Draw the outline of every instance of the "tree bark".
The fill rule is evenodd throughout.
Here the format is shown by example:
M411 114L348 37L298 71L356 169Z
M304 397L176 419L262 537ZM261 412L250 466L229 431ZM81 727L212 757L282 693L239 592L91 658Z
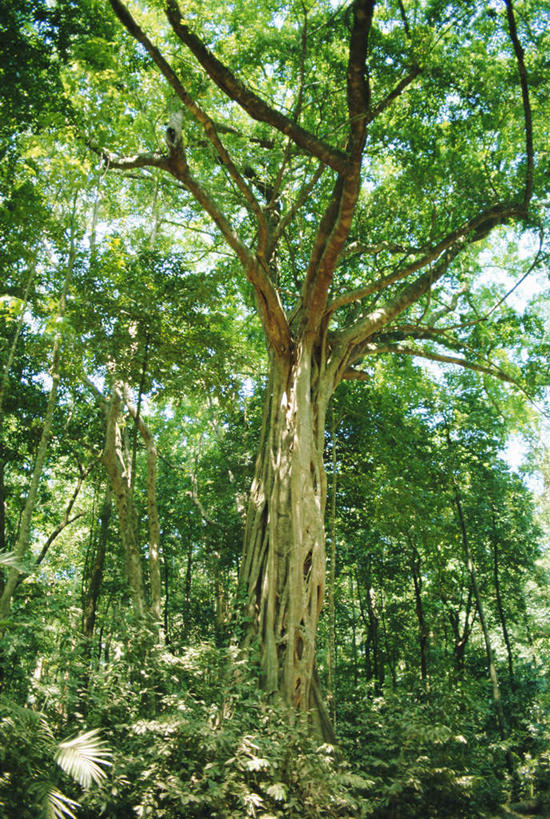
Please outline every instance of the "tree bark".
M0 378L0 436L3 428L3 404L9 385L9 373L14 360L17 347L18 340L23 327L32 283L35 277L37 269L36 261L38 254L38 249L34 254L30 267L27 281L18 317L15 331L8 354L5 361ZM72 255L69 263L72 265Z
M129 388L125 387L125 402L135 422L146 447L146 489L149 541L149 570L151 599L150 606L150 612L153 619L156 623L161 623L161 596L162 588L159 553L160 543L160 525L156 495L157 469L157 452L152 432L139 413L139 404L137 409L132 404Z
M131 478L127 454L124 449L119 421L122 405L122 397L116 386L112 392L106 412L106 436L102 459L110 479L119 518L120 533L125 560L127 578L131 594L134 613L138 619L143 618L146 610L145 592L140 552L138 542L136 513L131 490Z
M329 390L320 384L312 350L304 344L298 345L294 359L285 366L273 360L265 405L260 449L249 500L240 582L245 593L249 628L245 644L257 640L260 656L262 685L268 694L280 696L294 710L303 714L313 711L313 718L323 730L324 714L320 713L318 692L315 680L315 644L317 625L324 597L325 583L325 546L324 515L326 500L326 481L323 463L324 426Z
M5 513L5 464L3 454L3 447L0 440L0 553L4 552L6 547L5 538L5 528L6 524ZM0 578L0 594L2 587L2 581Z
M428 651L429 631L427 627L422 598L422 586L421 563L420 554L409 536L409 544L411 548L411 570L413 579L415 598L415 605L419 630L419 639L420 661L421 678L424 683L427 679L428 671L427 653Z
M334 686L336 663L336 634L335 601L336 553L336 509L337 475L336 440L334 410L332 410L331 415L332 476L330 511L330 558L329 567L328 604L329 637L328 644L328 673L327 698L331 708L333 724L335 723L336 715L336 704Z
M94 562L91 572L88 587L86 591L83 606L82 631L85 638L91 639L93 635L96 617L97 603L101 587L108 535L108 530L112 509L112 491L110 486L106 491L100 514L100 528Z
M27 496L21 518L18 536L13 552L18 561L26 556L30 545L32 519L36 503L38 489L50 440L54 413L57 403L57 396L60 378L61 350L63 340L61 334L56 334L53 345L50 373L51 383L42 430ZM67 296L72 276L76 254L76 198L75 196L70 229L70 242L67 265L57 315L57 319L62 319L65 314ZM9 614L13 595L20 579L20 573L16 568L12 568L7 576L0 599L0 619L6 619ZM5 386L19 331L19 325L4 371L2 383ZM25 305L34 273L31 271L25 297ZM21 322L24 311L22 309Z
M472 587L483 635L492 688L493 700L495 706L498 727L501 738L505 739L507 733L506 722L503 708L500 688L493 649L491 644L490 637L480 593L476 569L470 549L468 535L458 487L453 476L454 497L458 520L462 537L464 556L471 579Z
M499 543L494 509L492 507L492 533L493 555L493 573L497 606L500 621L507 653L508 666L510 683L512 690L515 685L512 648L506 620L500 585L499 566Z

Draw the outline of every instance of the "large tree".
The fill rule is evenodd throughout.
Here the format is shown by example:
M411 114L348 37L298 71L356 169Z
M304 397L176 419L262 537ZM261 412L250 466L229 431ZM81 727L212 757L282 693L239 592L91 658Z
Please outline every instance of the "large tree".
M122 25L136 42L134 64L128 64L128 88L140 97L135 65L142 71L146 54L167 86L143 84L152 116L172 110L163 148L151 144L151 131L143 133L145 151L124 157L119 129L89 136L110 168L158 174L159 168L181 188L182 210L187 222L208 215L238 261L226 270L247 280L268 348L270 366L259 452L248 506L240 579L247 611L247 642L257 641L263 686L269 694L279 694L297 710L322 715L322 708L315 670L315 636L325 590L325 479L323 460L327 403L342 379L367 378L370 356L392 353L454 363L507 380L519 374L489 354L492 336L482 329L499 314L494 306L477 308L471 285L481 269L480 255L490 233L502 225L520 231L537 225L533 205L542 181L534 138L537 112L543 137L542 111L546 101L537 52L543 53L548 9L534 2L521 2L520 27L511 1L460 3L357 0L339 8L333 2L196 3L175 0L132 4L109 0ZM133 152L140 136L128 127L127 144Z

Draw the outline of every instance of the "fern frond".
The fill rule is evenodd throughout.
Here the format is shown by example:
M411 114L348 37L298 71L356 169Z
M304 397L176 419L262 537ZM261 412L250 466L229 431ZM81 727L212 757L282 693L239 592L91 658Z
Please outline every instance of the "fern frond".
M102 767L111 765L107 758L112 754L99 737L99 730L95 729L69 740L59 743L55 758L58 765L70 776L84 787L88 787L93 782L98 783L107 775Z

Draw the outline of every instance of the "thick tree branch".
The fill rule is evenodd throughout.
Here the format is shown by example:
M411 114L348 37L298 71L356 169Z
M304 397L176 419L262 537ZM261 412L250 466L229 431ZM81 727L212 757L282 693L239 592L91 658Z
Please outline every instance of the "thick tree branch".
M422 274L413 282L406 286L395 296L379 308L370 312L360 320L336 335L329 363L329 367L337 384L348 365L353 359L355 349L396 318L410 306L416 302L430 289L433 284L445 274L450 264L463 248L458 244L451 250L445 251L444 257L436 266Z
M353 7L353 23L350 41L347 74L347 93L348 111L350 119L351 133L358 145L350 145L352 156L358 150L362 151L366 118L370 111L370 86L366 61L368 45L368 38L371 28L375 4L375 0L354 0Z
M147 153L124 157L119 157L107 151L104 150L100 152L105 162L107 168L126 170L137 168L156 167L164 170L168 170L168 159L167 155L158 153Z
M219 60L206 47L199 37L193 33L183 21L183 16L176 0L167 0L165 10L168 19L175 33L190 50L216 85L232 100L242 107L253 119L266 123L292 139L294 143L335 170L341 172L345 171L348 161L346 154L330 146L269 105L242 82Z
M290 332L287 319L278 293L270 279L268 272L259 259L248 250L214 201L191 174L187 162L183 148L180 143L171 153L167 169L179 180L214 221L229 245L234 251L240 260L248 279L254 287L257 307L265 333L277 356L288 354L290 347Z
M527 165L526 170L525 187L523 204L525 210L528 206L533 192L534 162L532 118L529 96L527 73L524 60L524 52L518 38L513 8L512 0L505 0L509 31L517 62L520 79L524 117L525 140Z
M265 238L265 221L261 209L250 188L236 168L227 150L218 136L214 123L206 113L193 99L160 51L151 41L137 23L121 0L109 0L116 15L132 36L142 44L186 108L200 125L219 157L221 162L226 169L257 218L260 230ZM140 167L137 165L129 165L126 167ZM154 159L159 156L153 155Z
M409 255L424 252L427 247L418 248L396 243L392 243L387 241L383 241L373 245L366 245L356 240L354 240L347 245L340 257L345 258L357 255L377 255L383 251L391 253L396 253Z
M448 347L456 349L460 349L462 345L458 339L448 337L446 328L437 328L422 324L392 326L388 331L377 334L372 339L378 343L391 343L404 341L409 339L424 340L430 340Z
M305 319L304 328L306 335L316 334L322 321L333 273L348 237L360 189L361 161L366 139L367 118L370 106L370 91L366 61L368 46L368 38L372 22L375 0L355 0L353 7L353 22L350 40L347 74L347 96L349 119L348 151L350 155L350 161L345 173L340 173L336 181L330 202L319 225L305 279L302 293Z
M465 223L448 234L421 257L405 267L398 268L394 272L364 286L340 295L331 301L327 306L327 313L331 314L338 309L349 304L359 301L377 292L385 290L389 286L402 280L434 261L445 251L458 242L463 246L481 240L497 225L505 223L515 216L519 216L521 212L517 206L500 204L488 209ZM466 243L462 240L469 237Z

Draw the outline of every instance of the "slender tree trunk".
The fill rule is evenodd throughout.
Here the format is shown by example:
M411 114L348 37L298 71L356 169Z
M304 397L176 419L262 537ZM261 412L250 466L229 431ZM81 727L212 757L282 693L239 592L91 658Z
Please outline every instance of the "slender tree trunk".
M88 706L87 695L91 671L92 646L97 610L97 605L101 589L108 538L108 532L112 509L112 489L107 487L99 517L100 521L99 533L92 539L97 542L93 564L91 568L88 585L83 595L82 627L83 643L83 666L78 687L79 710L86 715ZM99 653L101 652L101 636L100 634Z
M367 577L366 593L365 597L366 607L361 596L359 578L356 573L356 579L361 617L366 631L365 648L365 665L367 681L374 683L374 688L376 695L381 692L384 682L384 664L381 659L380 650L379 619L377 610L376 597L371 577Z
M50 438L54 412L57 404L57 395L59 386L62 339L61 335L56 335L53 346L52 359L50 370L51 383L41 435L38 447L29 489L23 510L17 539L13 552L17 559L22 560L26 555L30 545L31 525L37 497L39 483L41 478ZM76 253L76 198L71 221L71 234L68 260L57 316L62 319L65 315L66 301L73 271ZM12 568L7 576L0 600L0 620L7 618L9 614L13 595L19 581L20 573L17 569ZM3 375L7 376L7 369ZM7 365L9 370L9 358Z
M427 652L428 648L429 632L426 622L422 598L422 586L421 563L419 552L409 536L409 544L411 548L411 570L413 579L415 598L415 606L419 630L419 644L420 662L421 678L424 683L427 679L428 671Z
M385 670L383 661L380 650L379 619L377 611L375 591L373 585L369 584L367 595L367 607L372 645L373 659L373 666L372 670L376 693L381 693L385 679Z
M6 548L5 531L6 522L5 515L5 464L3 456L3 447L0 439L0 553L4 552ZM3 581L0 577L0 594L3 587Z
M464 661L466 648L474 623L477 610L475 606L471 620L470 617L473 592L470 577L466 608L462 630L460 624L460 607L455 611L449 608L446 596L442 594L442 601L447 610L448 621L450 622L453 635L453 647L454 669L457 676L462 677L464 672Z
M510 683L513 690L515 684L513 664L513 654L506 619L501 592L499 570L499 553L498 549L499 545L494 509L492 509L492 524L493 566L493 573L496 597L497 607L507 653L508 666Z
M358 572L356 569L355 574L357 589L357 593L360 617L362 622L365 633L364 650L365 674L366 680L369 681L372 679L372 665L370 656L372 644L372 638L369 621L365 609L364 602L361 595L361 585Z
M470 576L475 600L483 635L492 688L493 699L496 711L499 732L503 740L506 736L506 724L502 702L499 681L492 647L477 578L477 573L470 549L468 536L458 487L453 477L454 497L461 534L465 559Z
M156 495L157 473L157 452L152 432L139 413L139 407L135 409L130 399L129 389L125 387L125 400L128 408L135 421L146 447L146 491L148 518L149 546L149 572L151 599L150 610L153 620L157 623L161 623L162 587L159 552L160 542L160 525Z
M3 426L3 405L9 384L9 374L14 359L18 341L23 325L32 283L36 274L36 261L38 253L36 252L31 264L22 302L15 331L6 360L5 360L0 378L0 437L1 437ZM69 266L72 267L73 260L71 255ZM71 248L71 252L74 252L74 248Z
M336 508L337 474L336 443L334 408L331 412L332 477L330 512L330 553L328 595L329 640L328 641L328 683L327 698L330 706L332 718L334 725L336 718L336 704L334 690L334 685L336 658L336 633L335 610L335 581L336 559Z
M164 601L163 612L164 632L166 644L169 645L171 641L170 626L169 614L170 596L169 560L169 558L166 552L166 546L163 549L163 566L164 570L163 574L164 586Z
M389 666L392 680L392 687L394 691L397 686L397 680L396 663L395 650L389 646L388 631L386 620L384 600L382 591L380 591L380 619L382 626L382 631L384 642L384 656L381 660L379 670L379 684L381 689L385 681L385 669L384 664L386 660Z
M82 630L84 637L90 640L93 636L96 618L97 604L101 587L108 535L108 529L112 511L112 491L110 487L106 490L100 514L100 526L96 552L93 566L91 570L89 583L85 594L83 607Z
M240 579L247 601L247 613L250 626L245 644L255 639L259 646L262 685L269 694L278 695L297 712L311 713L323 733L332 735L326 711L322 706L315 670L315 644L317 627L325 590L325 548L324 515L326 499L326 481L323 463L325 408L331 391L319 383L311 350L304 345L298 345L294 361L286 366L272 366L264 415L259 455L249 501Z
M183 619L184 635L186 638L189 636L191 623L191 595L192 579L193 557L193 545L192 538L190 536L189 538L186 565L186 570L184 588L184 606Z
M357 649L356 626L355 599L355 592L353 579L353 575L350 571L349 578L349 595L351 606L351 620L352 642L352 651L353 671L354 687L357 687L358 679L358 666Z

